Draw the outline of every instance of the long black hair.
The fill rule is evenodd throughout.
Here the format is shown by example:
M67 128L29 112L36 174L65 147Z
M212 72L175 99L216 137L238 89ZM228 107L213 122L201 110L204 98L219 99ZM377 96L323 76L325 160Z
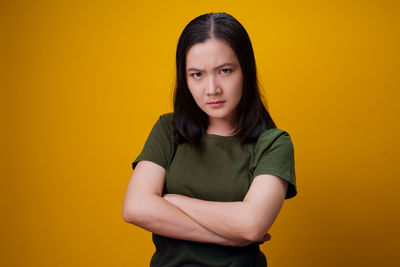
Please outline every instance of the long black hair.
M186 56L189 49L194 45L198 43L203 43L209 39L214 38L224 41L231 47L239 61L243 76L243 91L241 99L237 107L236 129L235 134L239 137L242 144L252 142L256 140L263 130L277 127L263 103L259 87L254 54L250 39L244 27L233 17L226 13L209 13L201 15L194 19L186 26L181 35L178 42L176 54L176 80L174 96L174 122L177 130L174 143L178 144L187 141L197 146L200 144L200 139L207 129L209 124L209 120L208 115L199 108L192 96L187 85L186 74Z

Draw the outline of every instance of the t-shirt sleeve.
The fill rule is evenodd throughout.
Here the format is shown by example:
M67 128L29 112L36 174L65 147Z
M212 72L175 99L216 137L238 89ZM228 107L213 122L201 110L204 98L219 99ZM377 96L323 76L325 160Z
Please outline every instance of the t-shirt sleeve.
M167 169L168 164L172 150L173 146L173 141L171 137L172 135L170 127L167 120L164 115L161 115L153 127L149 135L141 152L132 164L132 168L134 169L139 161L144 160L151 161Z
M294 151L293 145L290 137L288 133L279 129L272 129L267 131L260 136L256 146L254 161L255 169L254 167L253 178L261 174L270 174L275 175L285 180L289 183L285 198L288 199L297 195L296 178L295 172Z

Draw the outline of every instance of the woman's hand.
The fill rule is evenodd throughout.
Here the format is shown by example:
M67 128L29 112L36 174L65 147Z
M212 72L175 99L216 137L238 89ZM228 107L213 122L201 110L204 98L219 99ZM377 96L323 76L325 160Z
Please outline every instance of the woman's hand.
M174 204L174 200L175 196L186 197L182 195L172 194L164 194L163 196L164 200L168 201L169 203Z
M263 239L263 240L258 243L263 244L265 242L270 240L271 239L271 235L268 233L266 233L266 234Z

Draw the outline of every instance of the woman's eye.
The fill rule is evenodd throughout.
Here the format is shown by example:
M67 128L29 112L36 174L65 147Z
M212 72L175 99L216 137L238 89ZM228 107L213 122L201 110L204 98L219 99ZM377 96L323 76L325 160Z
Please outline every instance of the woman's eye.
M201 72L195 72L197 73L193 73L192 76L196 78L200 78L201 76Z
M223 74L227 74L231 72L233 70L226 68L225 69L221 69L221 73Z

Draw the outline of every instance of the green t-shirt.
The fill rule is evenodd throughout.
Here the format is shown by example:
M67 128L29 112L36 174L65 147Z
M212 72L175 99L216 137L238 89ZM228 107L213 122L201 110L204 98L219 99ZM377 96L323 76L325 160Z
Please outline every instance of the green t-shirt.
M155 124L140 154L132 164L133 169L139 161L144 160L152 161L166 169L164 193L173 193L210 201L242 201L248 191L254 177L261 174L273 174L289 182L286 199L294 197L297 193L294 163L294 153L291 139L287 132L276 128L264 131L259 137L257 141L251 144L241 145L237 136L220 136L212 134L205 134L202 138L201 150L196 148L187 142L179 145L174 145L174 137L175 127L172 113L161 115ZM223 246L209 243L201 243L175 239L153 234L153 241L157 250L151 260L150 266L215 266L228 267L267 266L267 262L257 243L244 247Z

